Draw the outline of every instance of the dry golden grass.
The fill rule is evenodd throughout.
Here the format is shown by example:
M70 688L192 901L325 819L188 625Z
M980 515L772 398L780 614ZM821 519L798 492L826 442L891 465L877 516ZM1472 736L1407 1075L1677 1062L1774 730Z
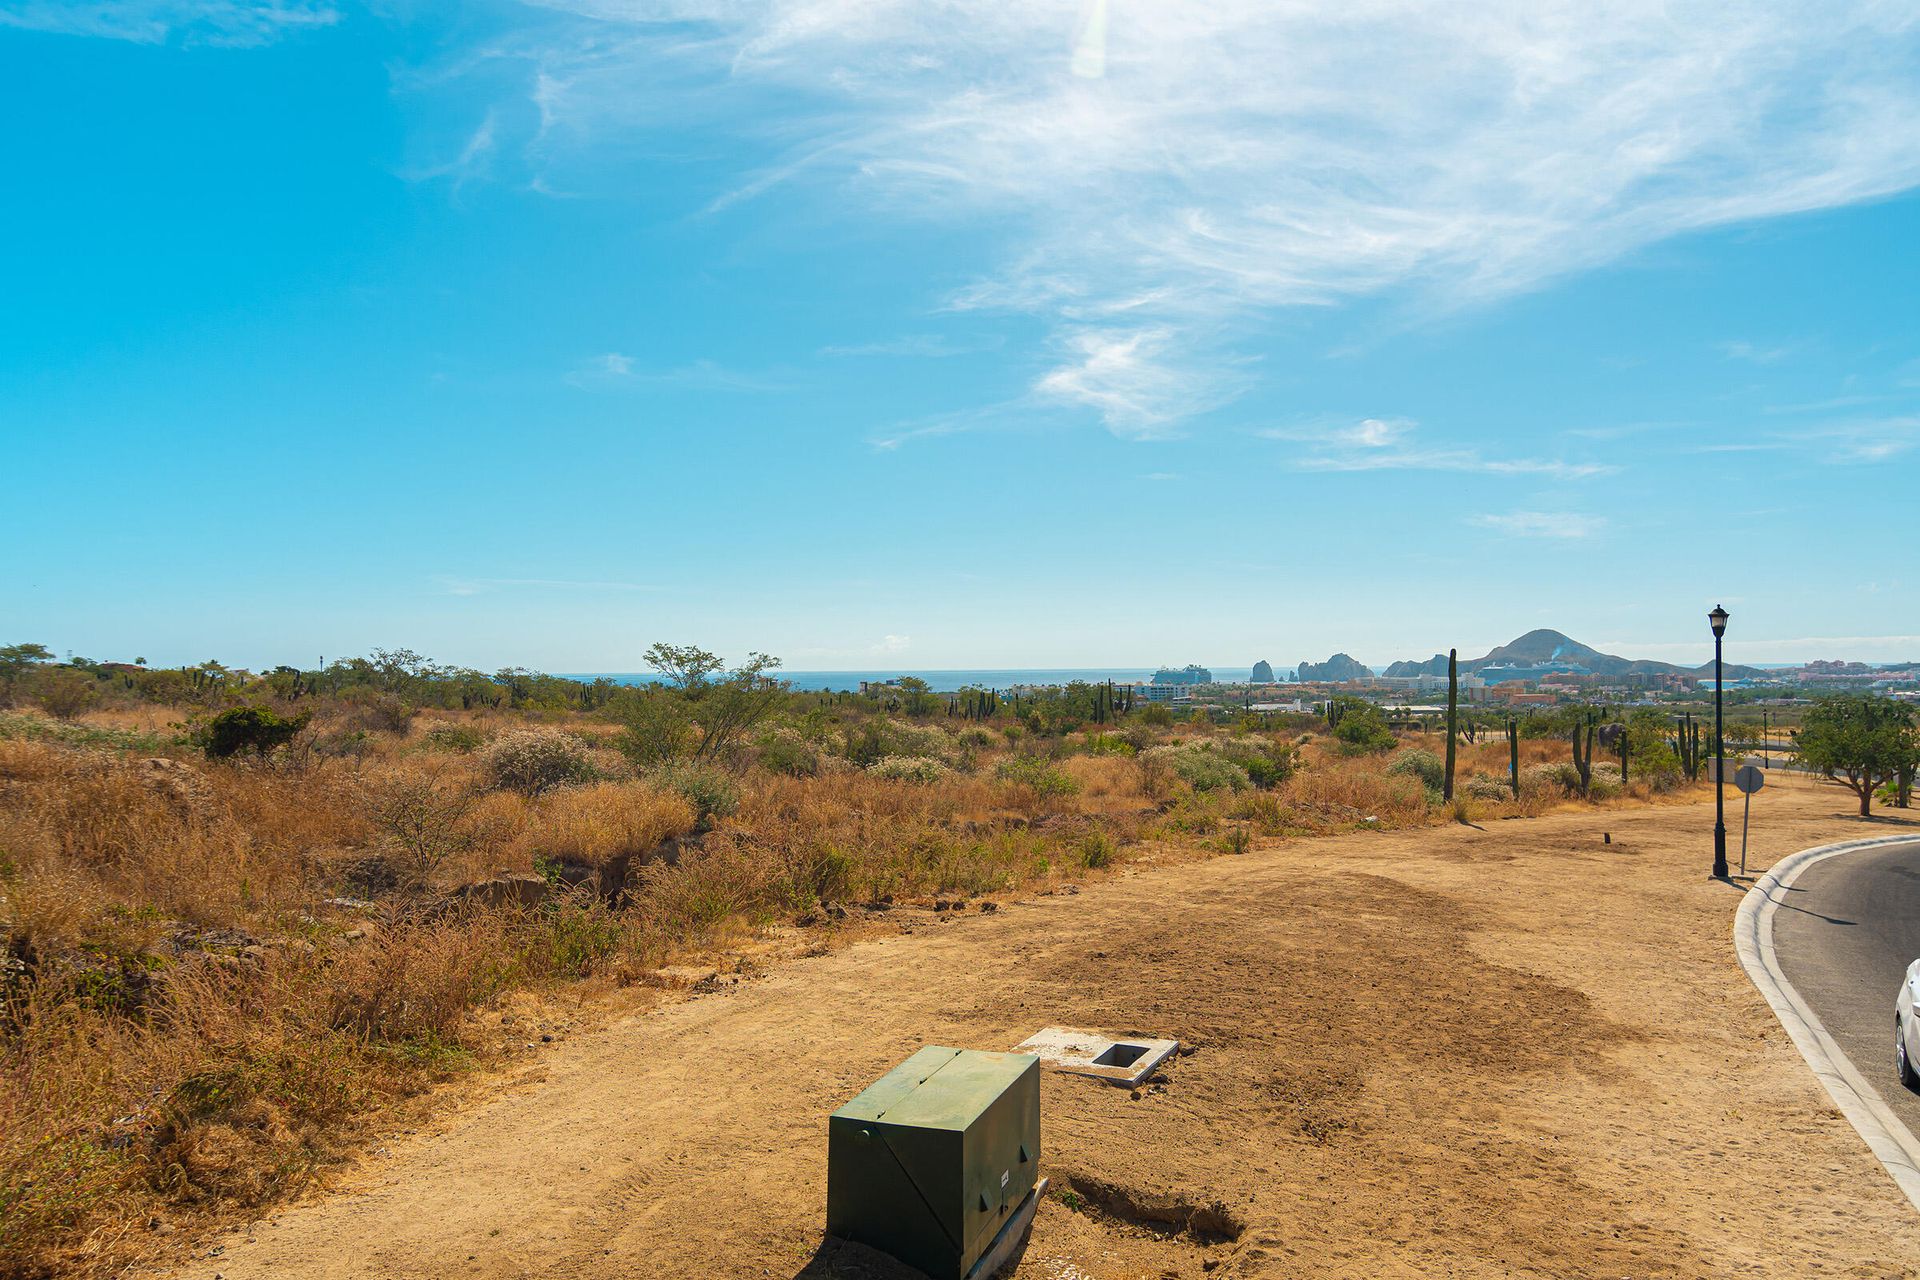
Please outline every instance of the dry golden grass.
M1216 849L1256 835L1298 835L1363 825L1399 827L1454 821L1413 779L1385 773L1386 757L1344 758L1314 741L1291 779L1272 789L1199 791L1127 752L1155 740L1228 743L1229 734L1202 726L1101 736L1092 756L1088 734L1058 741L900 724L887 735L957 766L929 782L877 776L828 751L812 777L751 768L738 777L739 807L704 827L671 778L637 779L602 751L589 754L603 779L529 795L486 787L484 742L535 721L604 740L608 727L557 714L441 713L408 718L371 704L322 708L309 747L285 763L214 762L154 745L179 715L149 708L100 711L58 734L0 740L0 1057L0 1276L108 1272L150 1245L125 1224L198 1209L264 1204L309 1182L373 1114L490 1052L479 1010L511 993L566 983L632 982L673 955L721 952L767 922L824 919L823 906L892 897L967 897L1105 869L1144 841ZM562 893L534 912L453 907L437 891L496 873L569 865L623 872L621 907L589 889ZM1544 787L1518 801L1469 800L1465 814L1534 811L1578 801ZM1505 741L1462 747L1461 774L1506 778ZM1522 767L1566 760L1563 743L1523 742ZM369 909L327 904L340 893L376 899ZM1237 736L1234 751L1272 742Z
M1128 755L1074 756L1062 763L1061 769L1078 787L1079 811L1085 813L1107 812L1123 806L1135 808L1150 801L1145 790L1145 779L1137 761Z
M670 839L688 835L696 825L695 809L683 796L643 782L606 782L559 790L539 798L521 831L521 841L532 859L566 860L599 867L620 856L644 855Z

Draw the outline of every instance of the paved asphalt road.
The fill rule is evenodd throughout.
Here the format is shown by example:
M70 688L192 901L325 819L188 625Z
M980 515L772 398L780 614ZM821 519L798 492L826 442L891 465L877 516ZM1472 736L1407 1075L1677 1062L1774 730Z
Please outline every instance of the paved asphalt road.
M1907 966L1920 956L1920 840L1829 858L1804 870L1784 897L1772 923L1776 951L1788 979L1879 1094L1915 1134L1920 1136L1920 1094L1900 1087L1893 1066L1894 1001Z

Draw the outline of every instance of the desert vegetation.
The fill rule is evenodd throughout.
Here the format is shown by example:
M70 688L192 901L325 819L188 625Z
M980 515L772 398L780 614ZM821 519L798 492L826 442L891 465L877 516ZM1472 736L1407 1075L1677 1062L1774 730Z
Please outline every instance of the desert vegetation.
M1604 718L1585 709L1520 719L1463 717L1449 801L1446 735L1356 702L1311 715L1187 714L1083 684L1044 692L939 694L911 681L862 695L792 692L761 655L733 668L695 647L656 645L646 656L662 680L646 687L444 668L405 651L255 675L212 664L169 670L53 658L37 645L0 648L0 1275L103 1272L156 1248L177 1220L270 1203L339 1162L368 1121L438 1082L524 1049L510 1009L638 984L661 984L692 958L728 968L754 938L797 934L819 945L892 911L952 912L1006 890L1038 891L1142 858L1245 853L1256 840L1525 816L1568 805L1645 801L1688 784L1674 727L1661 717Z

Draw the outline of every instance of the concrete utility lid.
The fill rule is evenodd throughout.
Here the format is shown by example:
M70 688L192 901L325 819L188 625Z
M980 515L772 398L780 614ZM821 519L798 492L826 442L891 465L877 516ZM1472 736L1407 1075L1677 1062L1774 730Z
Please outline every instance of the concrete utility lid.
M1137 1084L1149 1075L1179 1047L1176 1040L1139 1037L1114 1038L1103 1033L1060 1027L1046 1027L1017 1046L1014 1051L1038 1056L1044 1065L1055 1070L1085 1075L1129 1086Z

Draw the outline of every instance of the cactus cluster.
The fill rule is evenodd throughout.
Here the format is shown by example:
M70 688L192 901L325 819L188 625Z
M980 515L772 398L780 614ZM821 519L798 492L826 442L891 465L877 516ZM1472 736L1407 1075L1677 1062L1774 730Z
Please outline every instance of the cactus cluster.
M1703 741L1703 726L1696 722L1691 713L1685 713L1677 723L1672 744L1680 760L1683 772L1689 782L1697 780L1706 757Z
M1134 695L1131 686L1121 690L1111 679L1095 687L1095 697L1093 716L1095 723L1104 724L1112 722L1132 709Z
M998 712L1000 699L997 690L964 689L959 695L948 702L949 714L972 720L988 720Z

